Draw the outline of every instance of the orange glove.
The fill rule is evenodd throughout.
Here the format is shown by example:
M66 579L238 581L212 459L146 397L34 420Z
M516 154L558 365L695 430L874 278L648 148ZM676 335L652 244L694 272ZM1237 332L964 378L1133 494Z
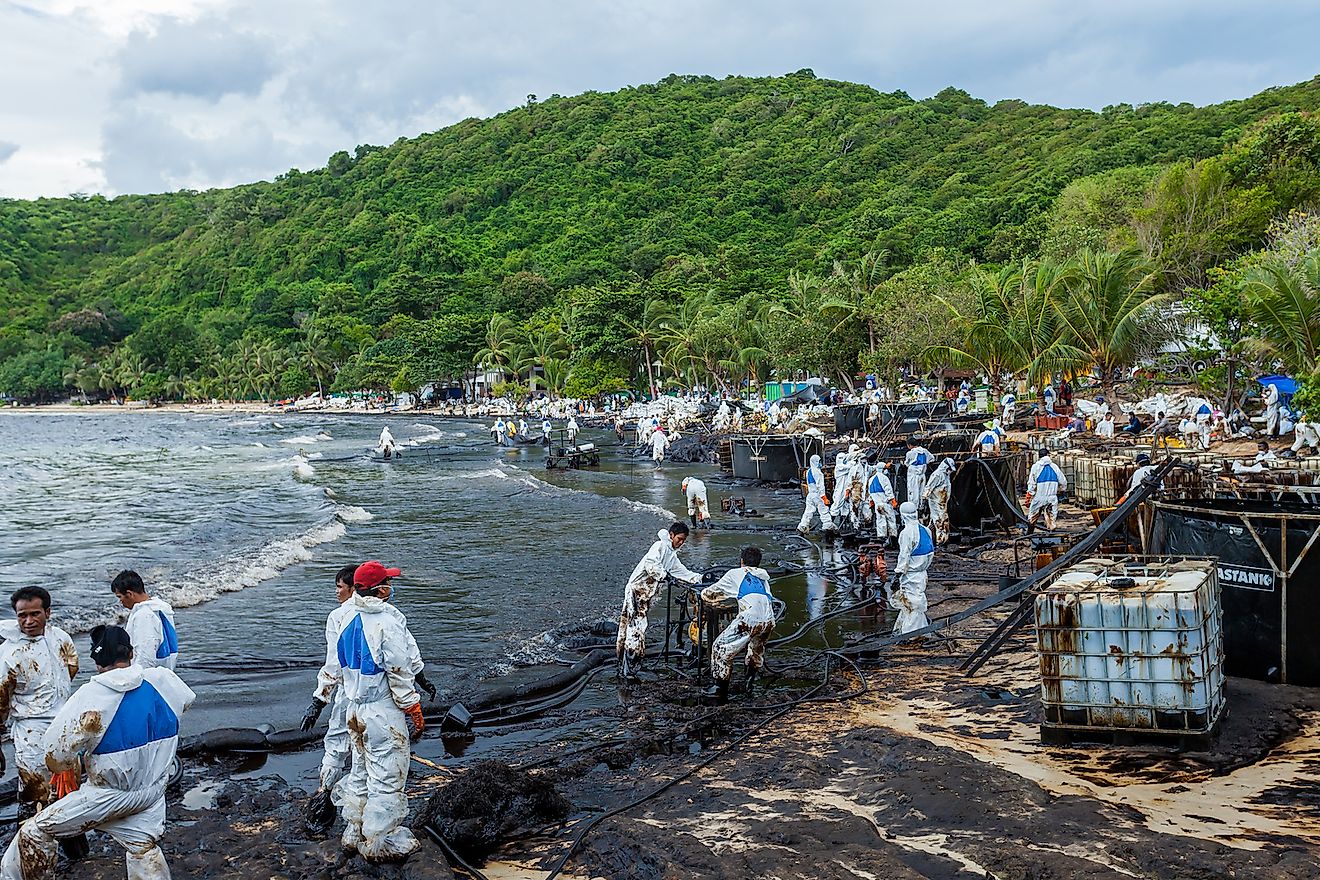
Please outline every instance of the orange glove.
M830 498L826 495L822 495L821 498L825 505L830 506L831 502Z
M51 786L56 800L60 799L79 789L80 785L80 773L75 768L52 775Z
M851 495L851 491L849 490L845 490L844 497L845 501L846 500L850 499Z
M409 729L409 733L410 741L415 742L419 740L425 729L426 725L420 702L411 706L404 710Z
M899 507L899 503L897 502L896 498L891 498L890 504L895 509Z
M1024 504L1029 505L1032 498L1032 493L1028 492L1024 497Z

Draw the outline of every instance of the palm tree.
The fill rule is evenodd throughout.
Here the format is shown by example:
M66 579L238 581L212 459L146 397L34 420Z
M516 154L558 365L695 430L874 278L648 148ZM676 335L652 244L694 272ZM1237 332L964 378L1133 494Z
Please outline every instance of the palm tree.
M126 393L139 385L147 373L147 365L141 356L134 353L120 354L116 369L116 379L120 386Z
M790 270L787 277L788 296L771 305L767 315L772 318L783 317L800 320L820 313L826 300L824 280L811 273L801 273L796 270Z
M690 295L680 307L663 325L658 343L665 349L665 359L677 373L686 374L689 383L694 385L699 367L705 367L709 375L719 358L712 352L708 335L703 333L701 323L714 317L717 309L713 292Z
M1168 333L1167 323L1160 318L1158 309L1170 302L1170 295L1152 293L1157 271L1136 250L1126 249L1119 252L1095 252L1083 249L1063 281L1065 293L1058 304L1058 314L1071 338L1061 351L1065 358L1082 365L1096 368L1107 400L1114 401L1116 374L1159 346Z
M652 352L657 350L665 331L665 326L671 315L671 311L666 303L658 299L649 299L644 304L642 314L638 321L624 320L620 322L629 336L629 341L640 347L648 378L648 386L653 399L657 394L656 384L652 360Z
M870 251L862 256L855 267L848 268L838 261L834 262L831 288L821 304L822 309L838 320L831 332L837 332L847 321L855 319L861 322L866 329L868 338L868 351L873 355L876 350L876 336L875 317L881 304L879 292L883 283L889 274L887 263L888 251Z
M324 381L333 378L337 367L331 338L321 329L313 325L308 328L302 340L298 343L297 350L301 364L316 381L319 395L324 397Z
M568 353L568 347L557 324L545 324L535 329L530 330L525 334L520 358L517 363L518 368L527 370L530 390L534 395L536 389L535 369L539 366L544 370L550 361L566 357Z
M1320 363L1320 248L1307 253L1294 266L1279 256L1269 256L1247 273L1244 290L1248 298L1248 312L1259 333L1256 348L1282 361L1287 368L1298 374L1313 372Z

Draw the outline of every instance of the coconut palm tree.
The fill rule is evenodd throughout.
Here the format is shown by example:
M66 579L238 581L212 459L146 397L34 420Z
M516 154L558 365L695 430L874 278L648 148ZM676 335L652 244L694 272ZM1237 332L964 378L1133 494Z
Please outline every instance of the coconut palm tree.
M494 313L488 323L483 347L474 354L473 364L483 363L490 367L511 368L517 359L520 333L516 324L503 313Z
M850 320L857 320L865 327L868 339L868 351L873 355L876 350L876 331L875 320L878 310L882 305L879 292L883 283L889 275L887 261L888 251L870 251L862 256L855 266L848 267L839 261L835 261L830 285L821 305L823 311L837 320L831 332L837 332Z
M642 314L639 320L635 321L625 319L620 322L628 335L628 340L640 348L648 379L648 385L652 398L658 394L652 361L652 353L658 350L665 331L666 323L672 316L672 312L666 303L658 299L649 299L644 304Z
M313 325L309 327L297 346L297 354L301 364L316 381L319 395L324 397L324 382L332 379L337 369L337 364L331 339L325 331Z
M568 346L558 326L551 322L529 331L524 335L521 355L517 362L518 369L527 371L530 391L535 395L536 387L535 369L540 366L544 371L550 361L567 357L568 353Z
M1281 360L1288 369L1298 374L1313 372L1320 364L1320 249L1308 251L1295 265L1278 256L1267 256L1260 265L1248 271L1244 285L1248 311L1258 333L1255 347L1263 353Z
M1171 294L1154 294L1153 288L1157 275L1156 270L1133 248L1117 252L1095 252L1083 249L1062 280L1064 294L1057 303L1058 315L1071 338L1060 350L1061 358L1079 365L1096 368L1107 400L1115 400L1115 376L1145 355L1157 350L1169 333L1169 324L1158 311L1170 302Z

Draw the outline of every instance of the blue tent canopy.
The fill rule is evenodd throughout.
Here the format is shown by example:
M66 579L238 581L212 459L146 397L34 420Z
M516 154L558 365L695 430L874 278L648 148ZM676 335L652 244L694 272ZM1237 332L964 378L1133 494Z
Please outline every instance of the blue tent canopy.
M1298 385L1295 379L1287 376L1279 375L1268 375L1257 378L1257 382L1263 387L1274 384L1281 395L1293 395L1297 390Z

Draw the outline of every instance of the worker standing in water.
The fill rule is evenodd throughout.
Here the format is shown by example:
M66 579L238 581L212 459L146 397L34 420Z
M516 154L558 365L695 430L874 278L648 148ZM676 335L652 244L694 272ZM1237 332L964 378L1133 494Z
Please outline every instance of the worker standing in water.
M406 857L420 845L404 822L409 811L405 787L410 759L409 742L419 739L426 726L416 685L416 648L403 614L387 602L392 592L390 581L402 572L374 560L359 565L354 574L354 593L347 611L340 615L333 646L329 646L315 699L328 704L334 687L343 687L351 749L351 769L337 789L345 823L342 845L371 861L386 861Z
M574 416L570 415L566 427L567 442L571 445L575 444L580 428Z
M388 426L384 426L378 439L377 451L381 453L384 459L389 459L395 454L397 444L392 434L389 430Z
M700 575L686 568L676 554L688 538L689 528L685 523L675 522L666 530L658 531L656 540L636 566L625 586L616 645L616 653L620 663L620 671L624 678L638 680L643 677L642 665L645 655L645 644L649 610L665 578L671 576L682 582L695 585L702 579Z
M657 427L648 441L652 450L652 458L657 469L662 465L669 442L663 430Z
M799 523L798 531L804 535L809 532L813 514L820 516L822 530L829 531L834 528L831 512L831 502L827 495L821 457L819 454L813 454L810 458L805 480L805 506L803 515Z
M43 737L56 714L72 694L72 680L79 668L78 654L68 633L50 623L52 597L43 587L22 587L11 595L11 604L17 620L0 622L0 634L5 640L0 649L0 681L5 692L0 691L0 726L7 725L11 732L19 781L18 798L18 820L22 822L51 801L51 775L46 765ZM3 757L0 753L0 771L3 771Z
M685 477L682 482L682 489L687 501L687 510L692 527L709 529L711 520L706 486L703 481L695 477Z
M176 668L179 652L179 643L174 622L174 610L166 601L147 595L142 578L133 569L120 572L112 581L111 589L122 606L130 611L124 628L132 638L136 664L145 668L160 666L172 670Z
M179 719L196 696L169 668L157 667L144 668L134 662L134 647L128 631L114 625L93 628L91 657L99 672L73 694L55 716L43 740L45 766L55 774L77 774L85 764L88 782L46 807L22 824L0 862L0 880L46 880L54 875L57 840L95 829L104 831L126 850L127 877L131 880L169 880L170 870L159 845L166 819L165 790L178 747Z
M703 600L717 600L725 596L738 598L738 612L733 621L716 637L711 647L711 670L715 684L706 694L722 702L727 699L734 658L746 648L745 667L749 695L756 676L763 665L764 647L777 622L773 608L774 598L769 589L770 577L761 566L763 552L757 547L747 546L740 553L740 567L729 571L719 580L702 591Z

